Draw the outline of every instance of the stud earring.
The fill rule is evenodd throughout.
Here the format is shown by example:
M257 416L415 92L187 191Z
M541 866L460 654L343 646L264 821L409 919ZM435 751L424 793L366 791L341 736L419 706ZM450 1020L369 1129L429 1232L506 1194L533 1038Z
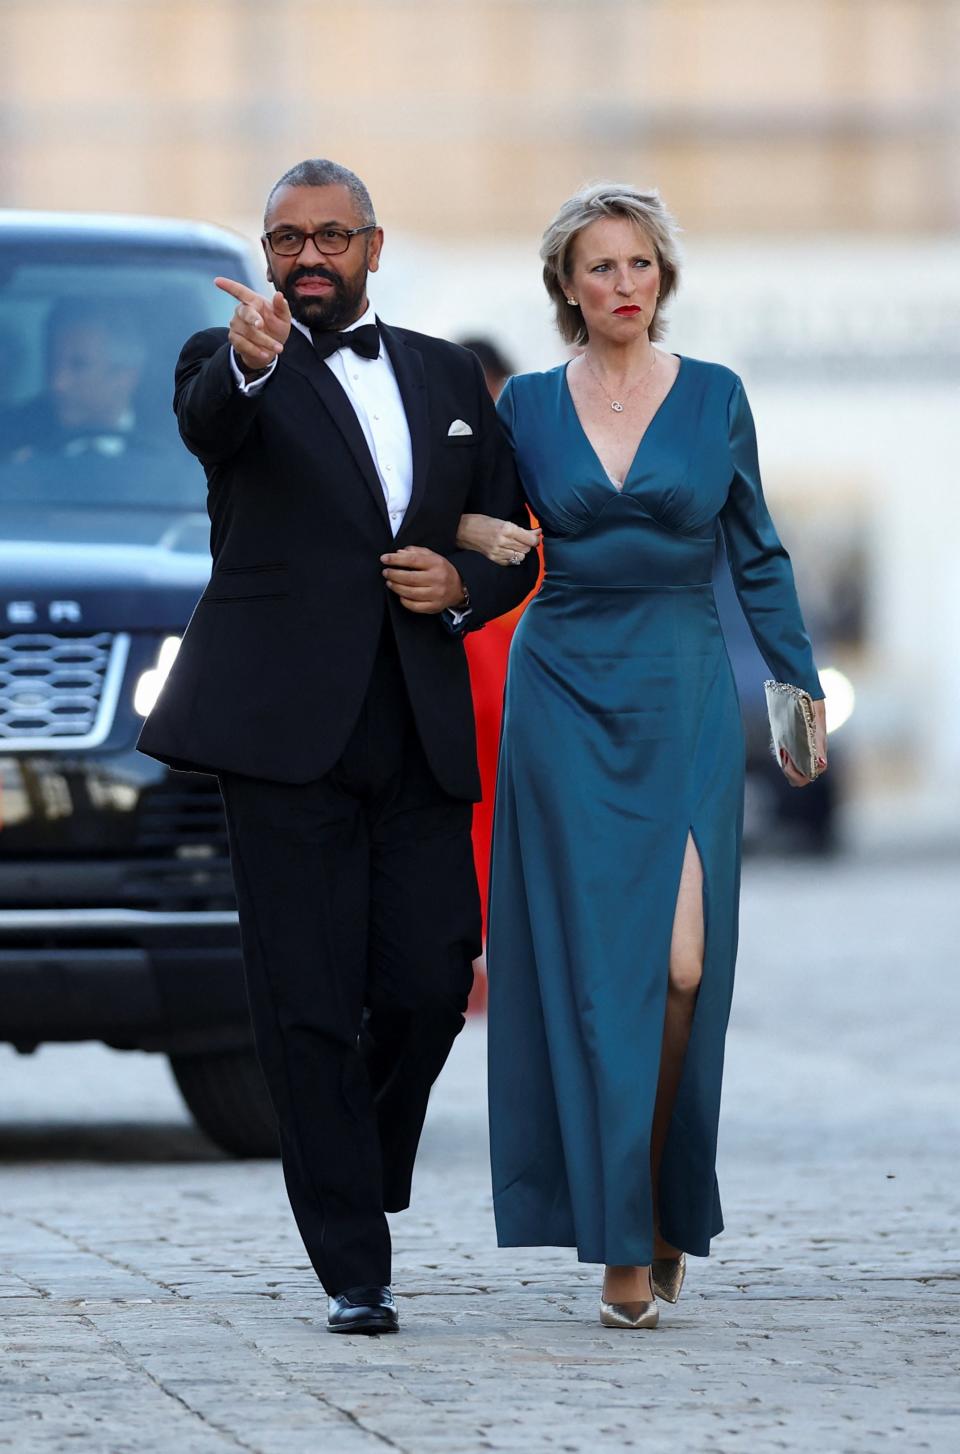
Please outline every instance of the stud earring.
M568 297L567 300L568 304L572 306L577 306L577 300L572 297Z

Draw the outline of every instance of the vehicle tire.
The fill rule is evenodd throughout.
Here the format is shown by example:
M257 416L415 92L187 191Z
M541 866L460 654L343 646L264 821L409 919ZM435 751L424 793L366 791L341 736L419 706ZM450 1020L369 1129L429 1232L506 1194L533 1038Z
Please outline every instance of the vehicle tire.
M275 1116L256 1055L252 1049L170 1056L170 1065L183 1098L198 1124L211 1140L222 1149L238 1157L273 1157L280 1154Z

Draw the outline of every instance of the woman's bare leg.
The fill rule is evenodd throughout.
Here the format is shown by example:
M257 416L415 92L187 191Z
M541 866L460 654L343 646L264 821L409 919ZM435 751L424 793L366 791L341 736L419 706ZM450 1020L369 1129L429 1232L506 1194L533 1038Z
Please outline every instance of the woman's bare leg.
M654 1114L651 1149L651 1164L655 1217L655 1257L677 1256L679 1250L663 1240L659 1230L659 1182L661 1161L683 1068L703 966L705 944L702 867L693 837L689 833L687 842L675 914L670 955L668 984L658 1088Z
M607 1265L604 1271L602 1297L604 1301L612 1303L627 1303L641 1301L651 1301L653 1297L649 1266L642 1267Z
M678 1256L679 1250L664 1241L659 1232L659 1172L664 1147L683 1067L703 965L705 940L703 906L703 876L701 863L692 834L688 834L675 912L669 961L668 986L661 1054L660 1070L652 1129L651 1152L655 1232L654 1257ZM651 1300L650 1267L606 1266L603 1296L608 1303Z

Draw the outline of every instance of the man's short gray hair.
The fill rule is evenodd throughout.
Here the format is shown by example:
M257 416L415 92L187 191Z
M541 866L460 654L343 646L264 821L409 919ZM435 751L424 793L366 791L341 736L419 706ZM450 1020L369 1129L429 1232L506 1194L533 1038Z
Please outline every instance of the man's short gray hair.
M585 346L589 338L581 308L567 302L574 244L579 234L592 223L603 218L624 218L636 224L647 236L655 248L661 273L660 299L648 330L651 342L661 339L665 326L662 309L678 288L681 262L678 238L680 229L655 188L643 192L627 183L599 182L583 187L564 203L543 234L540 252L545 286L554 304L558 331L566 343Z
M276 193L283 187L322 187L332 185L342 185L349 191L357 207L360 225L364 226L375 225L376 219L372 202L367 187L353 171L331 160L314 158L302 161L287 170L273 186L267 199L264 215L264 225L266 226Z

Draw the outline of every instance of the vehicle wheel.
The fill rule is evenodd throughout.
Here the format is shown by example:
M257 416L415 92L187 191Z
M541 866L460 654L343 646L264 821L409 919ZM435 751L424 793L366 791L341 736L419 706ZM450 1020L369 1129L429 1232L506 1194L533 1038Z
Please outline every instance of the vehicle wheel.
M184 1100L202 1130L223 1150L240 1157L273 1157L279 1154L276 1120L260 1067L253 1049L224 1052L169 1056L170 1065Z

